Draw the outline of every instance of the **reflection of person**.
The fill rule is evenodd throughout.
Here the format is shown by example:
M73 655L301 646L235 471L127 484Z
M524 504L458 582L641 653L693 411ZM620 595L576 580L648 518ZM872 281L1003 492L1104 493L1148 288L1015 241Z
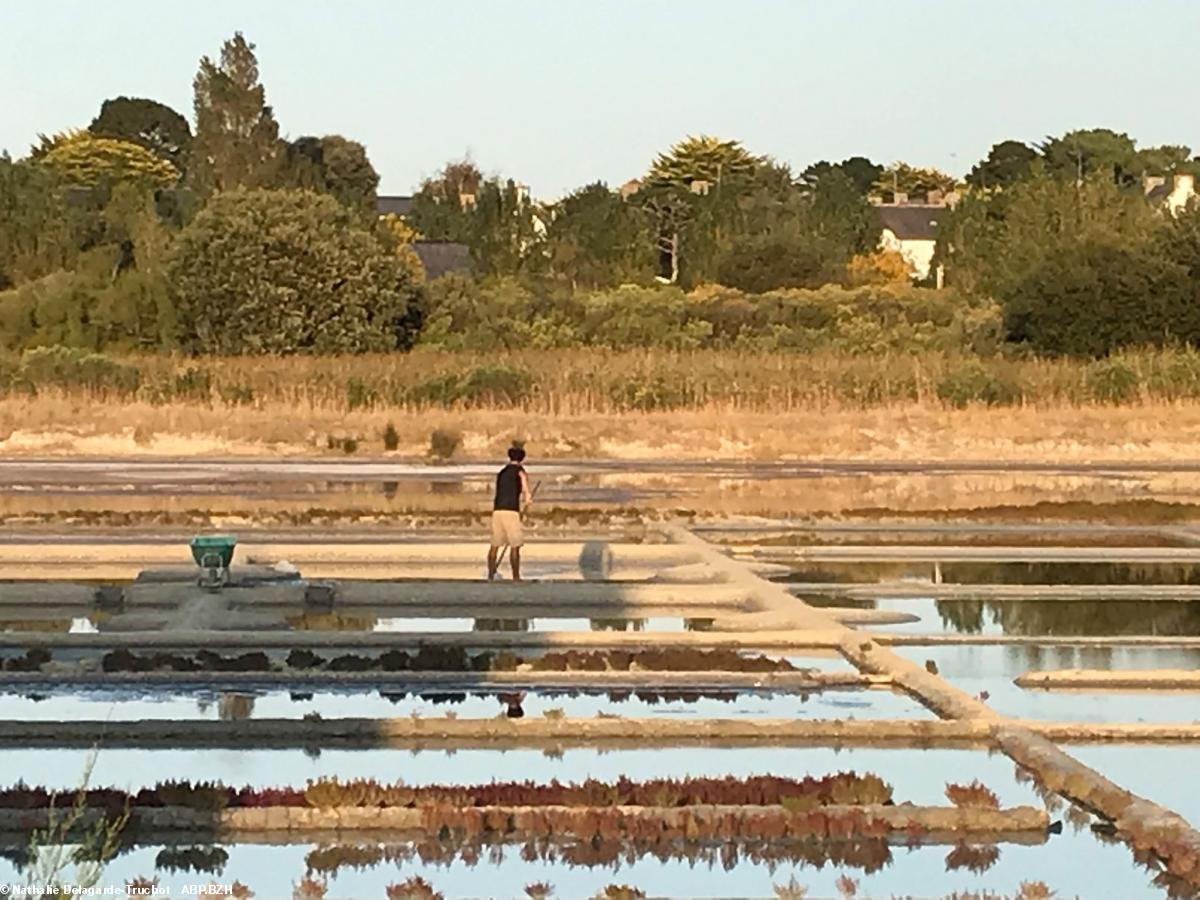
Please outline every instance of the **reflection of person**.
M521 512L532 500L528 477L522 464L525 458L525 451L522 447L514 446L508 450L508 462L497 475L492 522L491 544L488 555L488 580L495 580L499 563L499 551L502 546L508 546L513 580L520 581L520 553L523 542Z
M498 698L506 707L505 715L509 718L522 718L525 714L521 705L526 695L522 692L518 693L499 694Z

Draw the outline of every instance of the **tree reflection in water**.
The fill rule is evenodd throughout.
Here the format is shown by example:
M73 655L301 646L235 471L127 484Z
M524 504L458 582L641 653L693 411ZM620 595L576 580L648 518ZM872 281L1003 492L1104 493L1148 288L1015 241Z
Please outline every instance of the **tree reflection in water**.
M1029 601L939 600L935 604L943 623L960 633L980 634L988 624L999 626L1005 634L1035 636L1200 635L1200 603L1172 601Z

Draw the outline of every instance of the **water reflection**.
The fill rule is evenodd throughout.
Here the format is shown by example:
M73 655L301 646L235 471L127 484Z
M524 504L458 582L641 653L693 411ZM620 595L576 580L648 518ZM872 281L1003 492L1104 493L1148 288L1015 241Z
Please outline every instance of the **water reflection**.
M1156 635L1177 636L1200 635L1200 603L1175 601L1042 601L938 600L935 606L943 623L956 633L977 634L994 630L1011 635L1082 636Z
M253 715L255 699L252 695L241 693L221 693L218 698L217 704L218 718L224 721L235 721L248 719Z
M957 584L1060 585L1200 585L1200 566L1174 563L1125 564L1121 563L1059 562L944 562L939 565L942 582ZM909 582L932 582L935 566L929 562L828 562L792 565L790 573L779 580L783 583L872 583L892 581Z

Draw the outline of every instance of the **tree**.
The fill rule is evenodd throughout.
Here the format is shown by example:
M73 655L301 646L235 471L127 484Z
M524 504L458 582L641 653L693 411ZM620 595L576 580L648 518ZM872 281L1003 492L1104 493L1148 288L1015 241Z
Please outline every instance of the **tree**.
M1185 268L1145 249L1134 249L1086 240L1048 257L1019 283L1005 302L1005 319L1011 340L1027 344L1041 353L1102 356L1124 347L1200 342L1200 308L1193 283Z
M1120 184L1128 184L1141 174L1134 141L1126 134L1106 129L1088 129L1069 132L1060 137L1047 139L1039 147L1048 171L1060 178L1071 181L1078 181L1089 175L1100 173Z
M810 189L815 189L822 179L835 172L839 172L849 178L859 192L864 195L869 194L884 171L884 167L864 157L854 156L835 164L823 161L812 164L801 174L801 182Z
M721 283L755 293L787 287L812 287L841 278L850 257L876 247L880 229L865 198L844 170L832 166L809 192L793 185L788 190L781 185L752 194L745 202L748 208L743 210L742 227L719 258L716 274Z
M826 242L794 232L763 233L738 237L722 256L718 264L717 275L720 284L750 293L763 293L782 288L807 288L816 287L837 277L838 271L831 258L833 254Z
M468 212L468 242L477 272L486 275L517 275L537 270L544 259L540 246L541 236L533 204L526 190L511 179L504 181L494 178L483 182L475 199Z
M1007 296L1048 258L1083 243L1119 245L1135 250L1153 242L1163 226L1163 220L1138 192L1123 189L1103 169L1076 184L1040 171L1004 191L993 193L970 191L953 210L940 217L941 225L937 260L946 265L948 280L960 288L999 297Z
M548 263L551 274L569 281L573 287L611 287L622 283L645 281L654 273L653 242L640 210L600 181L575 191L549 208L546 241Z
M701 135L684 139L654 160L637 196L638 205L653 218L662 275L673 283L680 279L682 258L689 260L689 280L698 281L711 274L717 258L737 230L734 226L739 214L739 201L746 192L754 187L756 178L767 161L746 151L739 142Z
M1200 160L1191 159L1191 149L1183 145L1164 145L1156 147L1143 148L1137 151L1135 164L1143 175L1169 175L1179 173L1197 174L1200 170Z
M945 193L953 190L958 184L955 178L935 168L925 168L915 167L903 162L896 162L884 169L875 182L874 190L888 199L893 199L896 193L903 193L910 197L926 197L929 192L936 190Z
M137 144L170 164L181 173L186 171L188 154L192 143L192 135L187 119L171 108L152 99L122 97L104 100L99 113L88 128L91 133L98 136L112 138Z
M53 170L64 184L80 188L92 189L121 182L138 182L155 189L163 189L176 183L180 174L174 166L137 144L126 141L96 136L87 131L75 131L54 138L40 155L38 164Z
M79 251L78 232L69 209L63 201L61 186L54 171L31 162L15 162L3 155L0 159L0 291L72 265Z
M332 198L306 191L237 189L216 195L179 235L169 271L177 292L182 344L189 350L218 354L378 352L409 348L419 328L421 292L401 260L381 244L373 232L357 225L354 214Z
M975 187L984 188L1001 188L1008 187L1026 178L1030 175L1034 161L1038 159L1038 154L1034 149L1021 142L1013 140L1008 140L993 145L986 158L976 164L966 178L967 183Z
M196 125L189 175L196 190L203 196L239 186L252 187L272 187L279 178L282 154L277 125L272 110L265 102L265 90L259 82L259 73L253 45L246 42L240 32L222 46L219 65L207 56L202 58L194 83L194 105Z
M330 194L349 207L370 213L374 211L379 177L372 165L362 144L337 135L329 135L322 137L302 137L288 144L289 182L295 186L312 188Z
M471 238L470 227L470 211L475 203L483 177L478 168L468 160L448 162L436 176L425 179L413 199L413 207L409 217L415 229L428 240L469 242Z

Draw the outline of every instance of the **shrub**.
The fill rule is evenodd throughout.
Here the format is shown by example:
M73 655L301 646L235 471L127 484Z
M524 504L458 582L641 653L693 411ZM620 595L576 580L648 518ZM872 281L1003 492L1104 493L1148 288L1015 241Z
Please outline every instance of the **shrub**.
M393 423L389 422L386 427L383 434L383 442L385 451L390 452L394 452L399 448L400 440L399 434Z
M224 403L231 406L242 405L249 405L253 404L255 397L253 388L247 385L235 384L231 385L223 385L219 391L219 395Z
M402 393L398 399L411 404L450 407L455 405L476 406L516 406L529 400L533 394L534 380L532 375L523 369L498 364L477 366L461 374L452 374L435 376Z
M1019 384L1011 378L1003 377L976 360L970 360L950 370L939 382L936 389L937 397L948 405L957 408L963 408L974 401L990 406L1016 404L1022 399L1022 392Z
M691 385L677 378L672 378L662 374L657 374L652 376L633 375L618 381L610 387L610 400L618 409L645 412L678 409L694 405L697 400L696 394Z
M1097 402L1109 404L1128 403L1137 397L1140 387L1140 380L1136 371L1119 360L1109 359L1090 364L1085 370L1084 379L1090 397Z
M176 290L181 340L186 348L200 352L227 354L367 352L406 349L411 345L420 310L420 289L400 260L334 198L302 190L238 190L216 194L179 235L171 259L170 276Z
M177 400L205 403L210 402L212 393L212 375L206 368L190 367L184 371L175 375L172 383L171 392L173 398Z
M357 377L353 377L348 380L346 388L346 401L348 410L369 409L375 406L379 399L379 392L368 385L361 379Z
M1174 342L1195 343L1200 339L1200 306L1186 269L1145 251L1092 242L1073 245L1055 253L1012 288L1005 300L1005 319L1011 341L1027 342L1036 352L1099 357L1124 347L1139 345L1166 345Z
M63 388L78 388L127 395L137 392L140 381L140 372L137 367L121 364L103 355L60 346L50 346L31 349L22 355L20 373L22 378L33 386L51 386Z
M463 437L459 432L445 429L435 429L431 435L429 455L435 459L442 460L449 460L457 450Z

